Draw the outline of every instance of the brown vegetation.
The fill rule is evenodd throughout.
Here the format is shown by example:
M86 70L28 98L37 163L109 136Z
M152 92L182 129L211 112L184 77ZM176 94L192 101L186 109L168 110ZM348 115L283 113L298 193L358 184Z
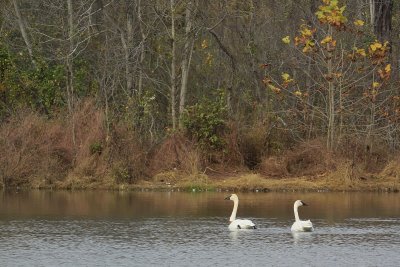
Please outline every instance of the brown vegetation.
M153 176L161 172L167 172L172 170L181 171L186 174L190 175L199 172L202 168L201 160L200 155L193 142L192 142L181 134L173 134L165 139L159 147L154 150L156 150L150 161L149 168Z
M56 120L49 122L44 118L30 111L23 111L11 119L0 130L1 141L0 145L3 152L0 156L0 164L3 186L18 186L26 184L36 185L42 183L51 184L57 180L64 178L73 164L73 156L70 144L66 139L65 126L62 122Z
M123 126L117 124L113 129L112 138L108 137L104 125L104 119L102 113L96 109L93 101L87 101L80 104L73 118L67 119L54 118L50 120L31 111L24 111L13 117L0 129L0 149L5 152L0 155L1 182L4 187L26 186L38 188L45 187L60 187L64 188L85 187L96 185L127 183L132 183L143 176L146 157L141 146L134 134ZM72 120L74 120L75 128L75 145L72 138L73 133Z
M259 169L261 174L271 177L300 176L307 176L320 175L329 171L335 170L335 163L330 152L325 147L321 140L314 140L309 142L305 142L300 144L292 150L288 150L281 156L272 156L265 159L262 162Z
M398 5L385 5L376 1L293 1L228 1L226 5L216 1L107 1L66 1L28 0L24 1L2 1L0 5L0 164L0 179L2 187L67 188L133 188L137 187L258 189L328 189L345 190L383 188L397 188L398 172L395 154L400 147L400 103L398 65L400 49L397 33L400 29ZM391 27L377 27L382 21Z
M265 146L265 136L258 136L256 131L242 135L233 130L225 137L234 153L214 153L211 157L200 150L195 142L178 133L171 135L158 145L153 147L144 145L133 131L122 124L114 124L108 133L104 123L104 117L92 101L85 101L80 104L74 117L75 123L75 145L72 139L72 119L46 118L34 112L25 110L12 117L0 130L0 149L5 152L0 155L1 183L3 187L60 188L164 188L168 189L177 188L188 189L192 188L241 190L399 190L400 158L393 158L381 147L365 149L357 142L347 142L334 153L327 150L322 141L318 139L301 143L292 149L264 156L259 148ZM249 158L259 158L256 165L247 166Z

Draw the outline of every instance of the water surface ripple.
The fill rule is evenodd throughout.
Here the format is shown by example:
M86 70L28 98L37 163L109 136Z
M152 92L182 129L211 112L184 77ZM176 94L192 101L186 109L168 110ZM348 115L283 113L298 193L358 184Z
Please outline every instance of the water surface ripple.
M211 193L190 194L144 193L119 194L103 192L91 197L84 192L74 195L52 193L50 205L47 192L27 195L1 195L3 201L0 205L0 266L222 266L226 265L243 266L398 266L400 259L400 227L399 194L362 194L358 193L330 195L319 194L244 194L240 199L238 216L252 219L258 226L257 230L228 231L227 222L233 203L223 200L225 194ZM310 206L300 210L300 216L306 219L310 218L315 226L315 231L311 233L292 234L289 229L293 221L292 204L295 198L309 199ZM334 209L337 213L332 213L329 208Z

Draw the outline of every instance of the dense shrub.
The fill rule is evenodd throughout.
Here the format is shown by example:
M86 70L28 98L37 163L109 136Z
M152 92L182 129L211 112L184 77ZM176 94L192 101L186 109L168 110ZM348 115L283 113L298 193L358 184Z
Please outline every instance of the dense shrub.
M204 98L199 102L187 108L186 114L184 117L183 123L187 131L188 136L195 139L204 149L221 150L225 148L225 143L222 137L225 129L225 121L227 114L227 110L225 94L222 90L217 90L212 99L208 98Z

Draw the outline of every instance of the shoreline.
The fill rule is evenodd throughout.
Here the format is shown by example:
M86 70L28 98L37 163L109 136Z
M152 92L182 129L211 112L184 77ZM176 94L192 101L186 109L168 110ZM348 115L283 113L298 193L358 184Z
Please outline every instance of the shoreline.
M101 182L85 183L80 180L75 179L51 184L41 184L19 187L3 187L3 191L12 190L73 190L97 190L134 191L166 191L197 192L203 192L207 191L212 192L314 192L379 192L396 193L400 191L400 179L393 177L378 177L374 176L369 178L357 179L334 178L328 175L313 177L268 178L263 177L258 174L247 173L238 176L214 177L209 177L205 175L191 176L181 176L177 179L166 180L153 178L148 180L140 180L133 184L117 184L109 181Z

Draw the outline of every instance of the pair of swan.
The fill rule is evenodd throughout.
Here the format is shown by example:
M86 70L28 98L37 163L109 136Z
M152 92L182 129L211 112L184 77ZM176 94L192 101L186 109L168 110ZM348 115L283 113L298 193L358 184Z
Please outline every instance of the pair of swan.
M256 229L256 225L250 220L246 219L236 219L236 217L239 201L238 197L235 193L225 198L225 200L233 200L234 204L233 210L229 220L230 222L229 226L229 230L234 231L240 229ZM303 206L307 206L307 204L300 200L296 200L294 204L294 209L295 221L291 227L291 231L296 232L310 232L314 230L312 224L310 220L304 221L299 219L298 211L298 207Z

